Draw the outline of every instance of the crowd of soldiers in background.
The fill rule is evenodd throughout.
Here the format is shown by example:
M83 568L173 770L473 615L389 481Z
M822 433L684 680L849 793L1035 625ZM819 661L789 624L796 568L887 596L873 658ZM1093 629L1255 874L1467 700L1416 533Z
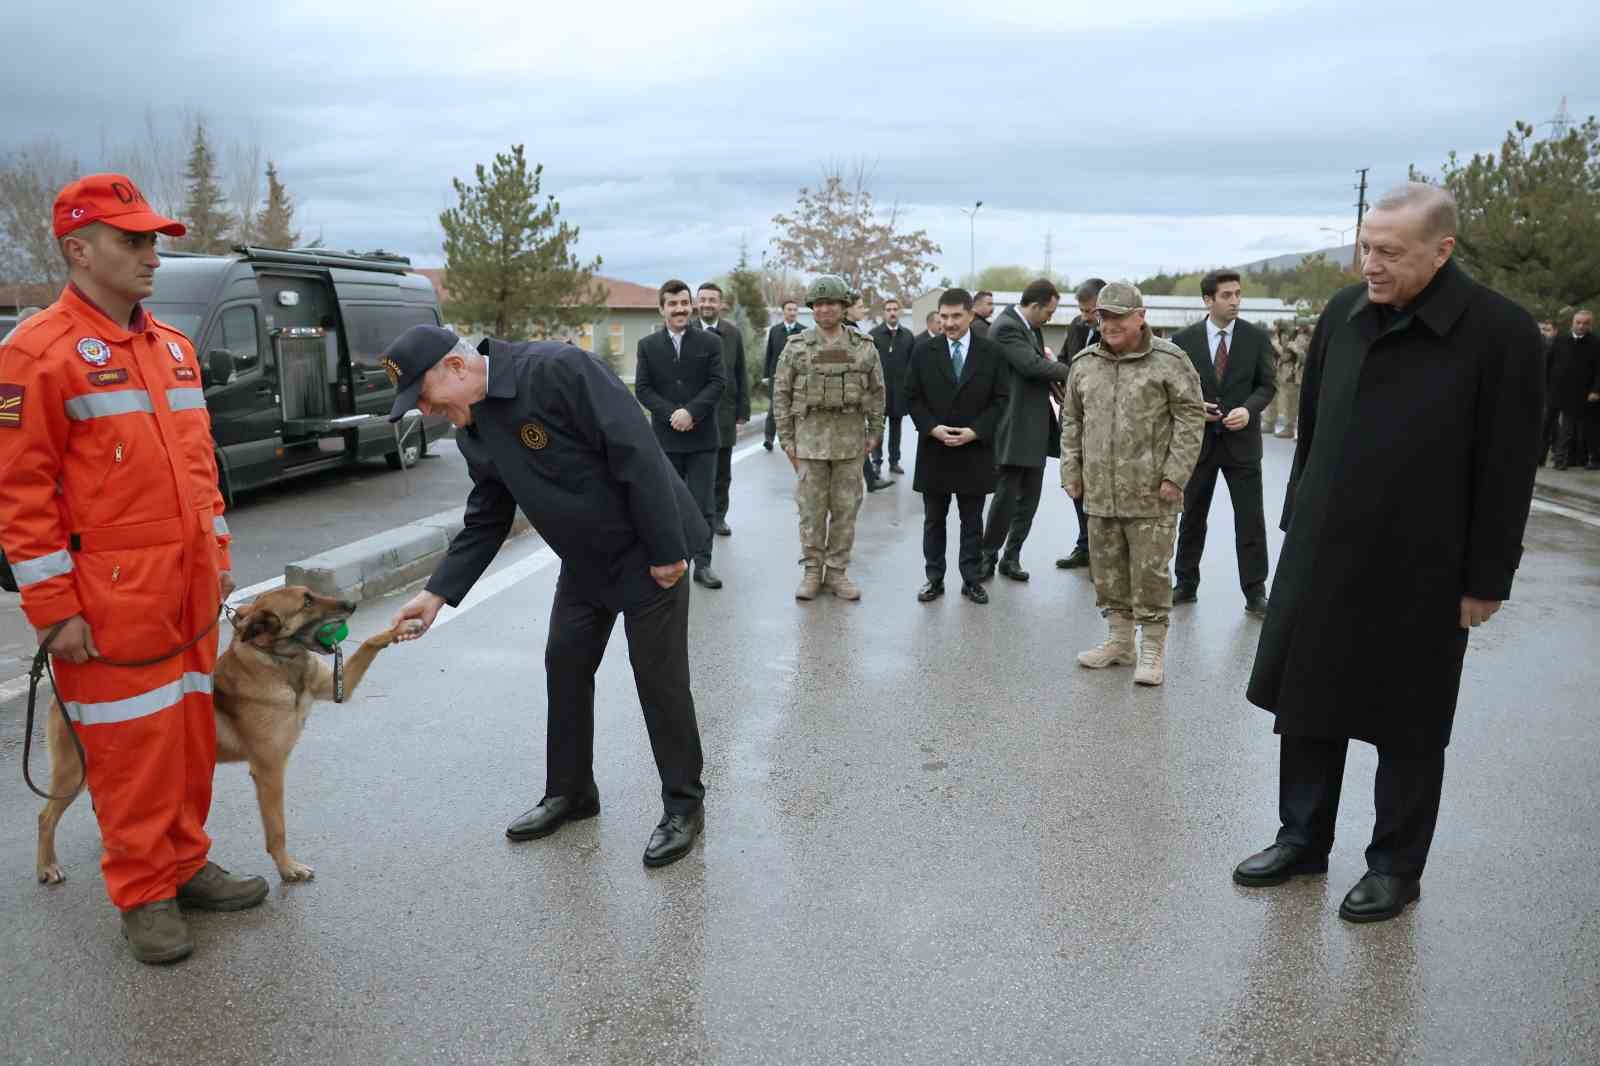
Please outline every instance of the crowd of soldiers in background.
M1546 409L1542 435L1541 467L1553 458L1553 468L1581 467L1589 471L1600 470L1600 340L1593 335L1594 315L1590 310L1578 310L1572 316L1567 330L1561 330L1553 319L1540 321L1546 364Z

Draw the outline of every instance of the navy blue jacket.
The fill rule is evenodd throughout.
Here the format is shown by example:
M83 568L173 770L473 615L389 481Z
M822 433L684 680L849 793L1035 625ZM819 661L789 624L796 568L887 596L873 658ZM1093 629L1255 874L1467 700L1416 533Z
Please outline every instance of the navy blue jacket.
M486 339L478 349L489 358L487 396L473 406L474 422L455 436L473 480L463 526L426 587L455 607L498 553L519 506L563 565L563 577L584 594L616 610L643 603L659 593L648 567L690 559L711 535L699 509L655 439L632 394L614 373L583 350L556 342L512 343Z
M683 335L681 352L675 349L667 329L659 329L638 342L634 390L639 402L651 412L656 437L666 452L689 452L715 450L720 446L718 410L721 398L728 386L721 341L716 334L690 327ZM687 410L696 423L691 430L680 432L670 426L671 413L681 408Z

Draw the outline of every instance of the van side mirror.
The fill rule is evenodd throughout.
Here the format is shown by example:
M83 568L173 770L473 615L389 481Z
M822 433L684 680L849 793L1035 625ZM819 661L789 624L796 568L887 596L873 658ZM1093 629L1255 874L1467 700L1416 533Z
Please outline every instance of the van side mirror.
M206 364L210 385L220 386L225 384L231 379L234 369L234 357L232 352L222 349L215 349L207 351Z

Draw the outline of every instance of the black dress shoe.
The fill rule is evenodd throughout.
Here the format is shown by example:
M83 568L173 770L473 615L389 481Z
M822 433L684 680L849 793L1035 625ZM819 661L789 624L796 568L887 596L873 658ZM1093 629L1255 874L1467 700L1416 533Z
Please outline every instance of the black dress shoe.
M1015 581L1024 582L1028 581L1030 576L1028 572L1022 569L1017 561L1011 560L1003 560L997 566L998 573Z
M1072 569L1085 567L1089 565L1089 556L1086 549L1076 547L1067 557L1056 559L1056 567L1063 569Z
M903 475L905 471L897 462L892 462L889 467L891 473L894 474Z
M651 867L664 866L676 861L688 853L696 836L703 830L703 807L691 814L665 814L651 835L643 856L644 865Z
M930 580L920 589L917 595L918 602L926 603L940 597L944 594L944 586L942 582Z
M600 806L597 790L584 794L544 797L538 805L515 820L506 829L506 836L512 841L524 841L545 837L556 831L565 822L593 817L599 814Z
M769 441L764 441L763 446L767 451L771 452L774 447L773 442Z
M866 480L866 487L868 492L875 492L893 485L895 481L880 478L875 474Z
M1245 611L1254 616L1265 617L1268 611L1268 599L1263 593L1257 592L1246 595Z
M1173 589L1172 604L1193 603L1197 601L1197 589L1192 586L1181 584L1176 584Z
M1328 868L1327 856L1298 845L1283 843L1275 843L1264 850L1246 859L1235 868L1232 876L1235 883L1250 887L1267 887L1285 883L1293 877L1326 873Z
M717 535L726 537L731 536L732 530L723 519L718 521L714 530Z
M1420 879L1379 874L1369 871L1346 895L1339 908L1340 917L1350 922L1363 923L1383 921L1399 916L1408 905L1420 898Z
M987 604L989 600L989 595L982 585L975 583L963 583L962 595L973 602L979 604Z
M709 589L720 589L724 584L710 566L696 566L693 577L693 581Z
M993 578L997 570L997 557L987 552L983 552L981 556L978 577L978 581L986 581Z

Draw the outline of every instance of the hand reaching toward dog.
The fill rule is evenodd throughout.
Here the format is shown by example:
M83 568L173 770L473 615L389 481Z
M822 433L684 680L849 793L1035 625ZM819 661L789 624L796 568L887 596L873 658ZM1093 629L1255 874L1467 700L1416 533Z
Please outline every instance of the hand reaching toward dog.
M439 611L445 604L445 599L425 590L420 592L404 605L391 622L391 628L396 642L405 642L417 639L424 635L433 624Z

